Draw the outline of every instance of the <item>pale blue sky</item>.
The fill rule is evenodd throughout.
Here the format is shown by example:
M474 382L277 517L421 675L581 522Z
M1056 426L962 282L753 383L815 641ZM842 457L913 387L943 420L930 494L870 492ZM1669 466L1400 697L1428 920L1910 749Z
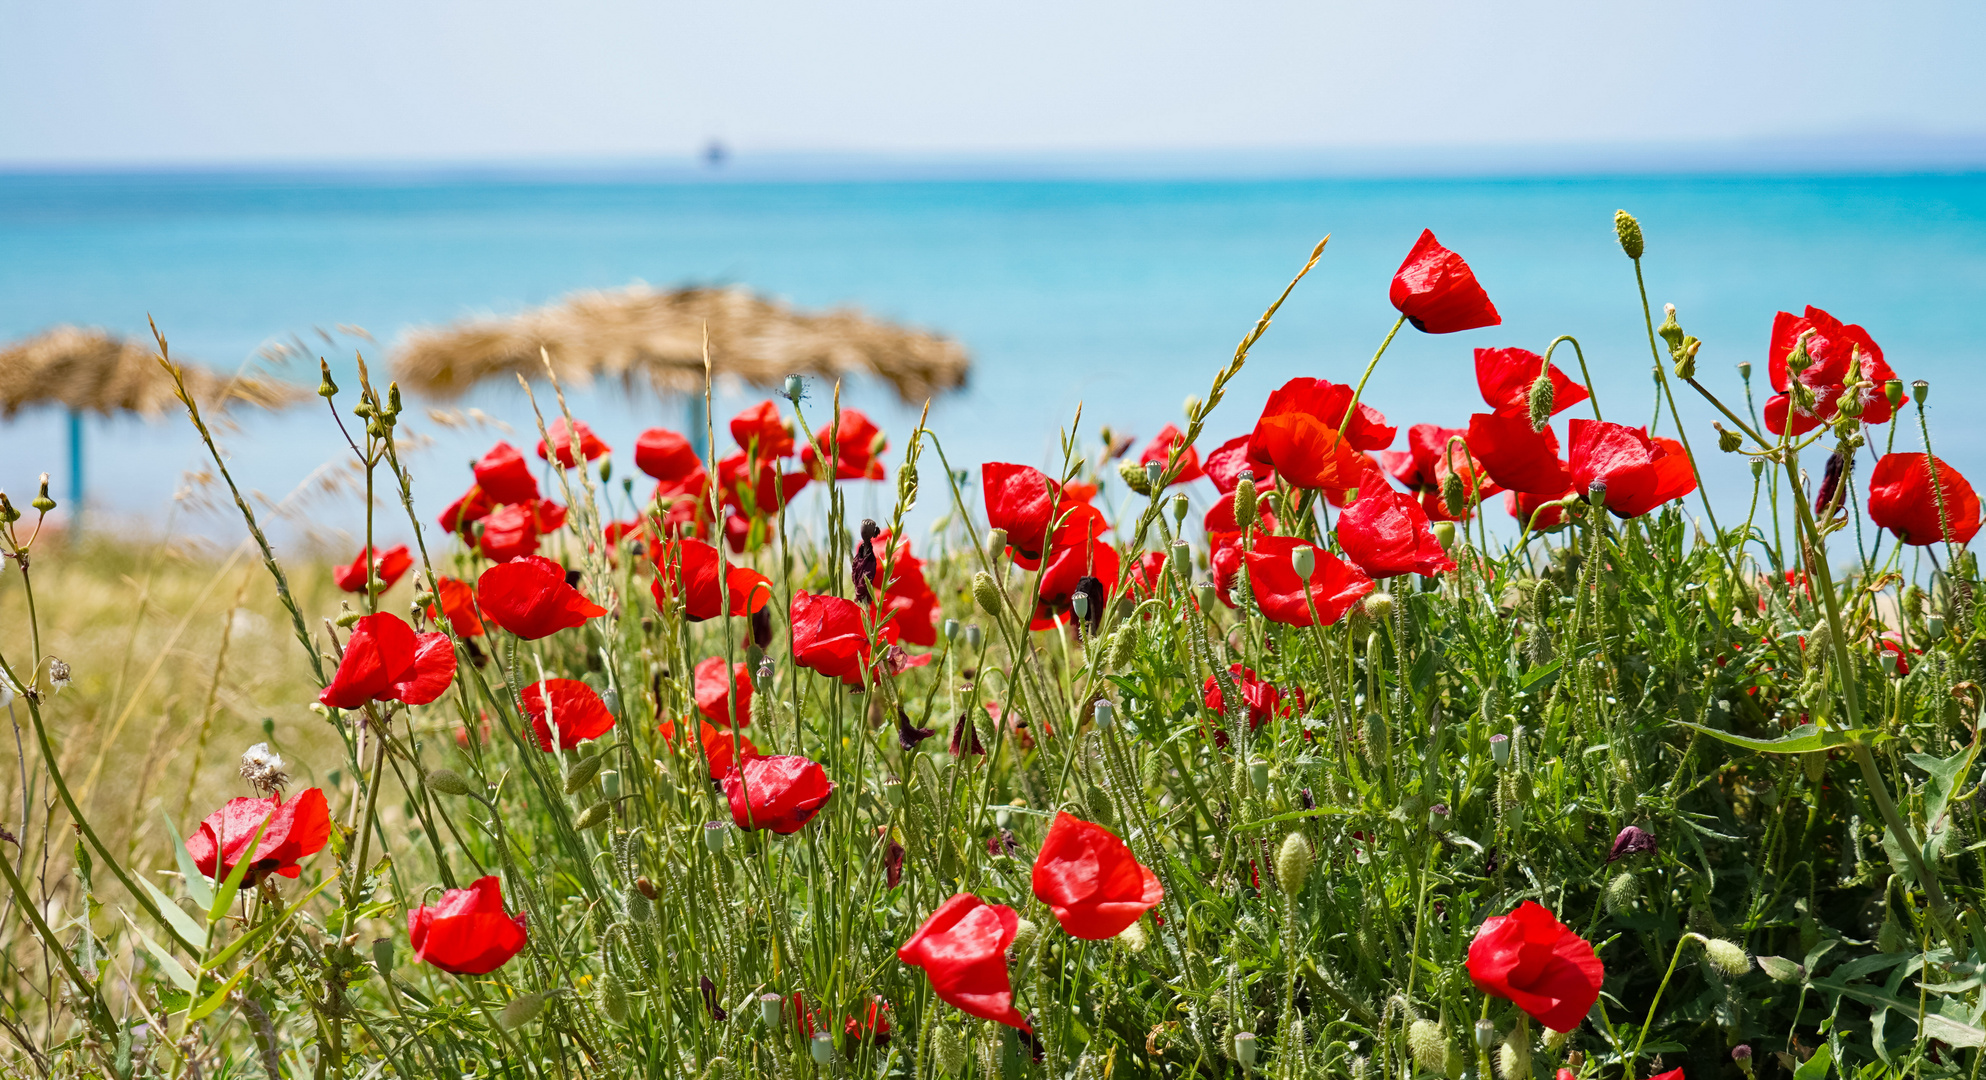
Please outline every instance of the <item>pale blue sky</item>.
M1986 137L1986 4L1933 2L1677 3L1416 0L1375 4L1026 0L968 5L920 0L767 0L689 4L638 0L347 0L337 4L226 0L0 0L0 164L546 160L681 155L718 136L745 155L772 152L987 154L1223 149L1309 149L1852 138Z

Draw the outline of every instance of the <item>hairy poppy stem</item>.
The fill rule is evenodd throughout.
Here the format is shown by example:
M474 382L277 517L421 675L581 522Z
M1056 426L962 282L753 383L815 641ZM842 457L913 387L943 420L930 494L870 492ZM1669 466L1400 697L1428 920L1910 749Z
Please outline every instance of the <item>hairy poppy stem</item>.
M1356 413L1364 387L1398 331L1407 321L1407 316L1403 313L1396 321L1367 365L1354 389L1352 397L1338 427L1340 436Z

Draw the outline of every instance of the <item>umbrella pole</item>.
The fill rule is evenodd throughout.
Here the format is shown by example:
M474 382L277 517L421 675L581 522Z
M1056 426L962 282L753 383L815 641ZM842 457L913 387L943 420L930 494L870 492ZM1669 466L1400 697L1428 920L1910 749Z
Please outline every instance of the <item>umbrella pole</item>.
M69 410L68 433L70 475L69 494L71 526L71 535L80 535L83 517L84 467L84 442L83 419L80 410L73 409Z
M708 451L706 405L704 398L696 393L687 397L686 418L688 439L697 458L701 460L706 458Z

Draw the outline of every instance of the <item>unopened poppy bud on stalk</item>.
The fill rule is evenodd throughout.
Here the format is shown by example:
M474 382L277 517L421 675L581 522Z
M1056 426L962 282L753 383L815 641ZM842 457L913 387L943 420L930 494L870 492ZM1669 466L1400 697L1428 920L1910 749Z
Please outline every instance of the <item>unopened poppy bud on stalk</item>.
M1146 468L1133 461L1126 460L1118 463L1118 472L1120 477L1131 490L1136 494L1149 496L1152 492L1154 482L1149 480Z
M1466 508L1467 493L1460 475L1454 472L1449 472L1442 478L1441 489L1444 506L1451 516L1460 516ZM1452 536L1452 522L1441 522L1436 525L1449 525ZM1449 545L1445 541L1442 545L1445 550Z
M987 553L990 559L996 560L1004 553L1008 543L1008 534L1006 530L1001 528L994 528L988 531L986 543Z
M1410 1051L1416 1063L1428 1072L1440 1074L1445 1071L1447 1052L1447 1041L1438 1022L1423 1018L1414 1021L1408 1028L1407 1039Z
M1278 883L1285 895L1293 897L1301 893L1313 864L1314 858L1307 840L1300 832L1291 832L1279 848L1275 865Z
M973 581L973 593L976 601L985 613L996 618L1001 614L1002 600L1000 590L991 575L984 571L980 571L975 574Z
M1444 521L1435 523L1432 527L1432 532L1437 542L1445 552L1452 550L1456 540L1456 531L1454 522Z
M1615 215L1615 223L1618 239L1624 253L1632 260L1638 260L1642 257L1645 247L1643 233L1636 218L1623 209L1619 209Z
M1257 493L1252 477L1244 472L1239 479L1235 489L1233 506L1235 521L1241 528L1246 529L1253 527L1257 521L1256 513Z
M1394 600L1390 593L1377 590L1366 597L1362 605L1366 615L1377 623L1385 623L1390 620L1393 612Z
M516 1030L533 1020L543 1011L548 995L543 993L521 995L505 1004L498 1016L498 1025L506 1030Z
M1555 398L1555 391L1549 375L1543 375L1534 381L1528 394L1529 419L1533 432L1542 432L1549 422L1554 410Z
M1744 948L1729 940L1718 938L1706 938L1704 944L1706 958L1712 965L1728 977L1741 976L1750 970L1752 962Z

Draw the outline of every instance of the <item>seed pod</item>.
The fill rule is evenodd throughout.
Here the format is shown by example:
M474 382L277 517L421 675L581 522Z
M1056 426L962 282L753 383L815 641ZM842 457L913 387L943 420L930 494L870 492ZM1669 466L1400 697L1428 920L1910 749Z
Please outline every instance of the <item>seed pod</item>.
M1178 493L1173 496L1170 505L1171 513L1176 527L1182 526L1190 507L1189 501L1184 493Z
M1257 504L1257 490L1251 477L1245 475L1240 478L1233 493L1234 497L1233 508L1235 520L1238 526L1245 530L1254 527L1259 520L1256 514Z
M1303 890L1314 861L1314 857L1307 839L1299 832L1291 832L1279 848L1275 865L1278 883L1285 894L1292 897L1299 895Z
M1710 938L1704 941L1705 956L1712 965L1727 976L1732 977L1741 976L1751 969L1752 959L1742 947L1728 940L1720 938Z
M1292 567L1300 579L1307 581L1311 578L1315 570L1315 549L1306 544L1292 548L1291 553L1291 559Z
M1488 1050L1497 1043L1497 1031L1493 1022L1487 1019L1481 1019L1476 1022L1474 1030L1474 1039L1479 1049Z
M1911 395L1913 400L1921 409L1925 404L1928 397L1928 384L1926 380L1919 379L1912 382L1911 387Z
M1496 1071L1501 1080L1529 1080L1531 1056L1528 1032L1523 1024L1519 1024L1510 1034L1499 1048L1496 1065Z
M610 804L603 801L592 805L582 812L574 824L576 830L585 831L600 827L608 822L610 811Z
M995 528L989 530L986 540L986 546L987 554L990 559L997 560L1003 555L1008 544L1008 534L1005 529Z
M1618 240L1623 251L1631 260L1640 260L1645 249L1644 237L1640 226L1636 218L1623 209L1616 212L1614 219Z
M982 611L991 616L997 618L1001 615L1003 603L1001 591L990 574L984 571L980 571L975 574L973 581L973 594Z
M1113 726L1115 706L1108 699L1100 699L1093 705L1092 714L1096 727L1101 730L1108 730Z
M955 1029L949 1025L939 1025L933 1030L932 1039L933 1055L941 1071L955 1077L963 1077L968 1063L968 1048L965 1038Z
M722 854L727 846L731 827L730 822L716 821L705 822L703 829L703 837L706 848L713 854Z
M1142 496L1150 496L1153 490L1143 466L1130 460L1125 460L1118 463L1118 475L1133 492Z
M565 781L565 793L569 795L576 794L593 782L607 756L603 753L591 756L574 763L569 769Z
M1246 1069L1252 1069L1256 1062L1258 1054L1257 1036L1253 1032L1244 1031L1234 1034L1235 1059Z
M1438 1073L1445 1072L1448 1045L1446 1037L1439 1024L1432 1020L1424 1019L1415 1020L1408 1028L1407 1041L1414 1060L1426 1071Z
M822 1066L831 1065L835 1059L835 1049L832 1035L827 1032L816 1032L810 1040L810 1054L813 1061Z
M778 1030L782 1023L784 999L781 994L768 992L760 995L758 999L759 1011L762 1022L774 1031Z

